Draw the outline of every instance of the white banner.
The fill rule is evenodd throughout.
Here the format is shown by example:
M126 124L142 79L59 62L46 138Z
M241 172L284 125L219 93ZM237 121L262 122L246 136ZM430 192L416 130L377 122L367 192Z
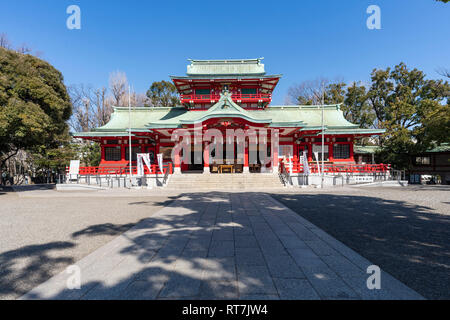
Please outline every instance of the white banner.
M145 162L145 164L151 173L150 153L138 153L137 156L137 175L140 176L144 176L144 169L143 165Z
M80 160L72 160L70 161L69 174L69 180L73 178L71 177L74 176L73 179L77 179L78 173L79 175Z
M319 163L319 154L318 152L314 152L314 153L316 160L318 170L319 176L321 173L321 171Z
M309 175L310 173L308 159L308 154L306 150L305 150L301 156L301 163L303 166L303 170L304 174Z
M158 165L160 169L161 172L163 172L163 155L162 153L158 153L157 156Z

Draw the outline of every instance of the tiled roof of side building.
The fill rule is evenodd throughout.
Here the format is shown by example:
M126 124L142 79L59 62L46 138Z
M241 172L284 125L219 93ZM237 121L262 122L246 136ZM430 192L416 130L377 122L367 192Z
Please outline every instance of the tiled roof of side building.
M357 154L373 154L377 152L380 148L379 146L368 146L370 145L365 146L359 145L355 145L354 152Z
M446 152L450 152L450 143L442 143L438 145L427 150L427 152L433 153Z

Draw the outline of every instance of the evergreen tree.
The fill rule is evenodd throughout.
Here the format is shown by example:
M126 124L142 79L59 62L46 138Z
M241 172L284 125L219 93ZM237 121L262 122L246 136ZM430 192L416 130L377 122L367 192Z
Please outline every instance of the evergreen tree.
M63 81L63 75L47 62L28 54L24 54L0 47L0 166L2 166L9 157L13 156L21 149L33 152L42 152L59 147L62 143L68 139L68 129L67 120L71 117L72 109L70 99Z

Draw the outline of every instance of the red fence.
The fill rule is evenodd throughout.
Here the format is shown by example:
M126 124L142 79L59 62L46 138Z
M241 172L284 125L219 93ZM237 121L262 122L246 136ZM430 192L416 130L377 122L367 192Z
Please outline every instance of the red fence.
M102 166L100 167L79 167L79 175L128 175L130 171L130 166ZM165 174L168 170L169 175L173 173L172 163L169 163L163 166L163 170L160 170L159 165L151 165L151 170L149 170L147 166L144 166L144 174ZM131 166L132 174L137 176L137 166ZM66 167L66 173L69 173L69 167Z
M324 164L324 173L387 173L390 169L390 164ZM292 173L303 173L303 165L298 161L292 159ZM320 168L322 171L322 166L319 162L319 169L316 163L310 163L309 168L311 173L318 173ZM290 161L286 161L284 164L282 159L281 162L286 168L288 170L290 169L291 165Z

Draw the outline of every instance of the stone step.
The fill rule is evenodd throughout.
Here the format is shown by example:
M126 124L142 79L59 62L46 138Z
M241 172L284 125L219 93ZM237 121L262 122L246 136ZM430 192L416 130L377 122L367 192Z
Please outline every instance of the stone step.
M266 173L264 174L186 174L172 175L166 188L170 190L178 190L183 189L190 190L194 189L207 190L240 190L269 189L284 188L278 176L271 173Z

